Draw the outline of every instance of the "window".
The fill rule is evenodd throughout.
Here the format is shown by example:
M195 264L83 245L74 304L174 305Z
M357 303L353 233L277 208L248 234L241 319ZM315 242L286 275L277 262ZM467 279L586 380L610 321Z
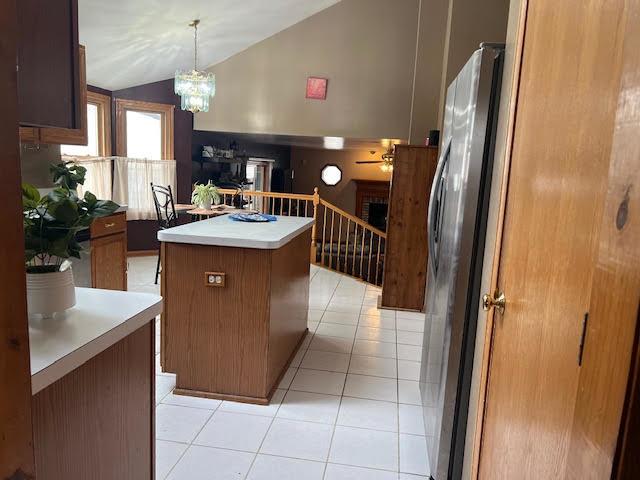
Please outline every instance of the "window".
M117 155L123 157L153 160L172 160L174 156L173 123L174 105L129 100L117 99L116 103Z
M92 92L87 92L87 127L88 145L61 145L61 154L75 157L94 156L111 156L111 124L110 105L111 101L109 96L104 95Z
M342 171L337 165L329 164L322 168L321 174L321 178L324 183L329 186L335 186L341 181L342 177Z

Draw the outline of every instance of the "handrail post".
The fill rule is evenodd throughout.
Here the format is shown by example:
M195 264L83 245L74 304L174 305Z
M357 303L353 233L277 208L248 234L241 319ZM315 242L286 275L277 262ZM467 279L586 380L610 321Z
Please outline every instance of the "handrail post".
M318 206L320 202L320 197L318 191L318 187L314 187L313 200L313 216L314 222L312 228L311 238L310 253L310 261L313 265L317 263L317 248L316 243L317 221L317 214Z

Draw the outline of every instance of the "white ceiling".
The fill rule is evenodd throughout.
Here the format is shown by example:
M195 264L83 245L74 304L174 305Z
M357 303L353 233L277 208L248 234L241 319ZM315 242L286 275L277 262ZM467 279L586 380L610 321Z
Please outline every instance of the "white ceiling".
M193 31L188 25L193 18L201 19L199 30L199 68L203 68L220 62L258 42L338 2L339 0L110 0L79 0L79 19L80 41L87 49L87 79L89 84L111 90L115 90L166 79L173 77L176 69L191 69L193 65Z

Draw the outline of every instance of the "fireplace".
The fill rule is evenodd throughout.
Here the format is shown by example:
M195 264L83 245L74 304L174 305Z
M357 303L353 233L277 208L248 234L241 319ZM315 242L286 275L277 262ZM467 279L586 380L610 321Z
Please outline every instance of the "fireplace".
M356 216L375 227L383 231L386 231L387 214L389 198L389 191L390 183L386 181L360 180L355 180L357 188L356 193Z

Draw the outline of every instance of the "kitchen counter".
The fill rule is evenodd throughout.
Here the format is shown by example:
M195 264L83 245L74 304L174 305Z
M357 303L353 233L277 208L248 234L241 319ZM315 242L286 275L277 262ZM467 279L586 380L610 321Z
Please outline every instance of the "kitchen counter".
M277 222L246 222L234 221L229 216L225 215L206 220L190 223L164 230L158 231L158 240L162 242L181 243L203 245L261 249L277 249L283 246L306 230L312 228L313 219L304 217L277 216Z
M162 272L161 289L165 302L161 332L161 365L164 371L176 373L175 394L188 395L259 404L267 404L304 338L307 330L312 218L278 216L276 222L254 223L233 221L225 215L160 231Z
M32 395L55 382L87 361L132 333L159 315L162 309L162 298L157 295L85 288L76 288L76 305L65 312L58 314L52 319L31 319L29 328L32 382Z
M30 319L29 327L32 379L32 414L34 455L39 480L99 479L148 480L154 479L155 357L155 318L161 311L163 302L161 297L151 294L81 288L76 288L76 306L50 319Z

